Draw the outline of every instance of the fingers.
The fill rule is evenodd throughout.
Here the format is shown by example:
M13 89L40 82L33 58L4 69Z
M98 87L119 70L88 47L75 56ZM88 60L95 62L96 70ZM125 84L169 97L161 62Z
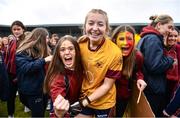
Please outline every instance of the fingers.
M58 95L55 100L53 104L53 106L57 106L60 102L61 101L65 98L62 97L64 96Z
M60 95L59 94L55 100L54 104L53 105L55 109L63 111L68 111L69 107L69 101L64 98L64 97Z
M64 99L63 99L61 102L54 107L58 110L68 111L69 107L69 101Z
M143 80L137 80L137 86L140 91L143 91L147 85L145 81Z
M51 54L49 57L48 55L45 59L46 62L50 62L52 60L53 56Z

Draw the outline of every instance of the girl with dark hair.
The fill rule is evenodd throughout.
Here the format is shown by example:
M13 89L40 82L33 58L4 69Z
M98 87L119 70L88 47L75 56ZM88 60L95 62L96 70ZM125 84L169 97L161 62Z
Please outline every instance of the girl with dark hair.
M57 116L60 117L70 117L70 114L67 112L69 108L69 105L79 100L80 90L81 90L81 86L83 75L83 67L82 65L80 51L79 46L75 38L69 35L68 35L61 37L58 42L54 52L53 58L49 66L45 81L44 82L44 91L50 94L51 97L54 104L54 110ZM63 104L62 106L56 105L58 104ZM63 109L64 104L67 107ZM51 113L51 117L55 116ZM60 98L60 101L56 100Z
M12 35L10 35L8 36L9 40L9 43L7 48L4 53L5 54L4 57L4 61L7 68L8 75L9 81L9 90L10 88L9 98L7 102L7 106L8 114L9 117L13 117L15 110L15 101L17 90L17 84L16 71L15 56L16 50L19 45L24 38L24 33L26 29L22 22L17 20L12 23L11 28Z
M165 55L172 57L176 62L177 63L174 63L172 68L168 69L166 73L167 81L167 102L169 103L174 93L174 92L179 85L178 86L180 79L180 70L179 72L180 66L179 67L180 63L180 57L179 59L180 53L180 45L177 44L178 34L178 32L174 29L173 31L169 33L169 34L165 40L164 42L165 46L165 47L164 51Z

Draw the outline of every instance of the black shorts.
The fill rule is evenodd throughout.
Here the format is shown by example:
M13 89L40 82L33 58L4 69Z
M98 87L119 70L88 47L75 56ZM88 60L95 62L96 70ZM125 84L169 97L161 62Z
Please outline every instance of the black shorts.
M87 107L86 107L82 109L81 114L85 115L89 115L94 116L98 118L106 118L112 116L110 115L113 110L114 107L112 108L100 110L99 109L95 109Z

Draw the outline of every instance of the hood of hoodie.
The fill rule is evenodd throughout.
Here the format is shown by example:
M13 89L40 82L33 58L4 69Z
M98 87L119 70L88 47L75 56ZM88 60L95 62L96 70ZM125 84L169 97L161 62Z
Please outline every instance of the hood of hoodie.
M143 28L141 33L140 34L141 37L143 37L148 34L155 34L161 36L162 36L159 31L157 31L154 27L150 26L147 26Z

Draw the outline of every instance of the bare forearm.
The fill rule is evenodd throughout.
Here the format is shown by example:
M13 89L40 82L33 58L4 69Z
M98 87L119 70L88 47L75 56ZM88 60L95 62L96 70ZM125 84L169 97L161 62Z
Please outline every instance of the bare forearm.
M99 87L90 95L88 97L91 102L96 100L100 98L106 94L107 94L107 92L111 89L114 84L115 80L113 79L105 78L105 79L102 85ZM83 101L83 105L87 106L86 105L88 104L87 101Z

